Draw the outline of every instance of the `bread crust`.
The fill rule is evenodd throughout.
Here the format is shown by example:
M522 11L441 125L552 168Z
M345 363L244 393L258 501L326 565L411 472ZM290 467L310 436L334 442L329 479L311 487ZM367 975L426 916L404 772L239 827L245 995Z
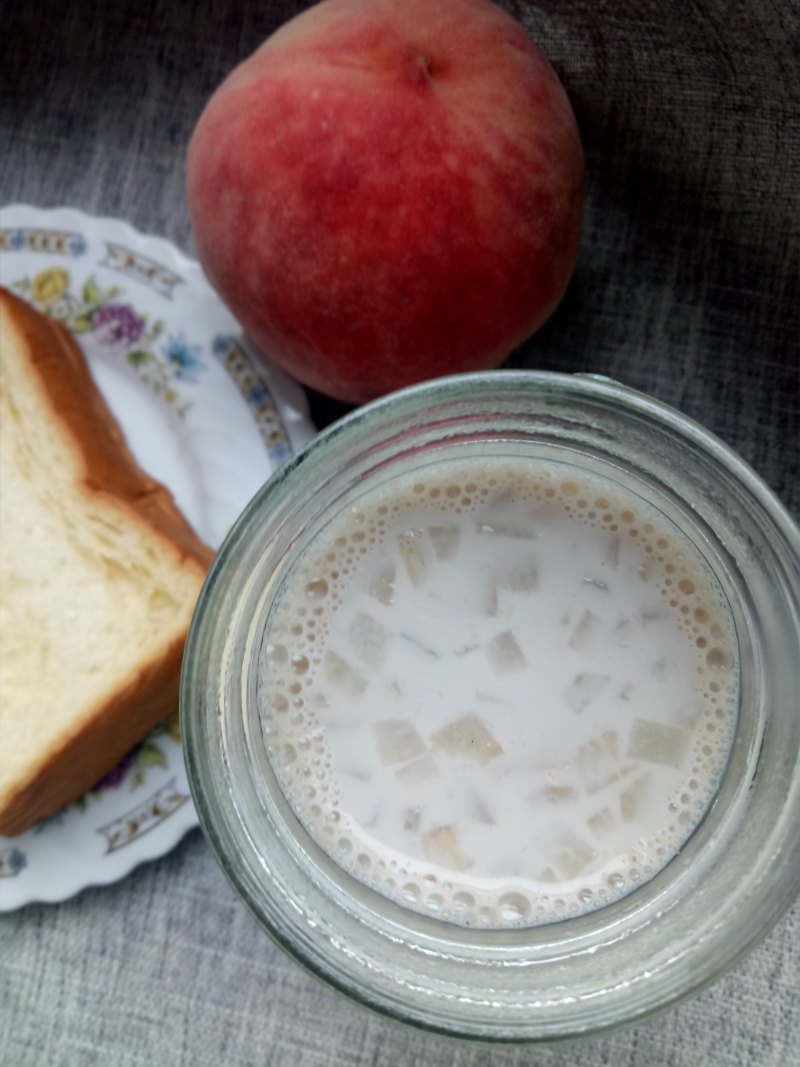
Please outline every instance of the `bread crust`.
M198 594L214 553L199 538L176 505L168 489L142 470L128 447L119 424L96 385L81 349L64 325L40 313L5 289L0 289L0 346L13 345L24 354L30 382L77 459L81 473L75 490L90 499L106 498L130 524L146 524L152 536L174 556L176 569L194 576ZM0 791L0 835L17 835L89 790L125 756L157 722L177 708L182 654L193 604L188 606L181 636L169 640L159 654L119 679L120 688L79 718L73 731L66 731L49 751L43 751L23 780L11 782ZM10 703L14 695L0 693L0 701Z
M176 505L169 490L142 470L130 450L117 420L97 387L83 353L70 332L62 323L40 312L0 286L0 321L5 329L11 329L18 343L27 348L30 367L36 374L36 384L55 421L63 424L66 436L72 438L85 470L81 480L86 493L105 493L131 508L181 551L183 557L200 563L207 569L215 553L201 541Z
M177 708L184 639L172 643L163 655L140 670L135 681L92 710L90 717L72 735L63 735L57 747L42 755L35 768L35 772L24 780L13 784L0 800L0 835L17 836L36 823L56 813L91 789L139 743L156 724Z

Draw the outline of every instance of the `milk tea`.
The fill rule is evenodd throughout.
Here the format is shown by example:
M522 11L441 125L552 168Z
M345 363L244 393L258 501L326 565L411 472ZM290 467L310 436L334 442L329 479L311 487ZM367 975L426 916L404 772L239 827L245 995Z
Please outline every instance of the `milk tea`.
M714 796L727 761L736 719L738 694L737 648L729 609L715 579L695 548L664 515L627 489L567 465L501 458L433 465L374 489L328 524L294 567L272 606L259 686L261 715L266 742L286 797L311 836L354 877L402 906L467 926L499 928L550 922L591 911L632 891L666 865L698 825Z

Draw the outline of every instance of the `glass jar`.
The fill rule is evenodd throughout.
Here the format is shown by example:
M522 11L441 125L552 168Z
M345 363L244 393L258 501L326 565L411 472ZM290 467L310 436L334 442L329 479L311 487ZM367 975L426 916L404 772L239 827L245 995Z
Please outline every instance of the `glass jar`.
M180 704L188 772L202 827L225 873L262 926L305 967L356 1000L397 1019L448 1034L491 1040L546 1040L601 1032L667 1008L720 976L760 940L792 901L800 885L800 533L765 484L725 444L675 410L607 379L549 373L500 371L435 380L400 392L359 409L328 429L273 476L244 511L218 554L198 604L185 655ZM269 610L285 574L328 519L369 488L422 463L489 454L562 461L614 480L652 503L690 539L712 569L731 608L739 648L740 702L735 738L723 779L705 816L677 855L657 875L627 896L589 914L544 925L502 930L470 929L404 908L372 890L340 868L306 831L283 795L265 744L257 697Z

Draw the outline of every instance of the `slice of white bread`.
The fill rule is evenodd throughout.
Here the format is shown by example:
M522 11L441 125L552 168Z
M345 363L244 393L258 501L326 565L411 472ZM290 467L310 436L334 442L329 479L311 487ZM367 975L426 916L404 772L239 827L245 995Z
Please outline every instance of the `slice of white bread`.
M0 288L0 835L15 835L57 811L97 783L162 718L177 708L180 668L187 629L212 554L191 529L166 488L144 473L129 450L119 425L96 386L82 352L67 328Z

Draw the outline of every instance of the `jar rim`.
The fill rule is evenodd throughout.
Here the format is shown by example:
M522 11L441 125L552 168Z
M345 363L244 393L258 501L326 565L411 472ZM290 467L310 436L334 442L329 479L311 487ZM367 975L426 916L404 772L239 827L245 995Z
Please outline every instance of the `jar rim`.
M226 875L268 932L301 963L357 1000L397 1018L438 1031L498 1040L550 1039L609 1029L662 1010L717 978L751 948L788 907L800 886L800 810L800 728L796 705L786 705L786 693L800 692L800 532L778 499L754 471L720 439L670 406L605 377L548 372L501 370L432 380L372 402L341 418L286 463L255 496L229 534L203 588L187 642L181 690L181 714L189 779L201 825ZM273 563L291 550L299 490L316 505L339 480L364 477L413 441L452 441L476 432L475 409L488 407L499 433L539 433L539 440L619 457L627 446L615 420L657 449L660 477L687 481L685 508L698 524L725 519L725 529L707 531L730 556L755 618L761 730L783 723L782 755L754 733L738 770L748 778L730 785L734 812L705 835L708 849L714 833L730 838L731 820L751 818L750 786L775 770L764 763L764 750L777 762L786 788L781 803L772 797L770 834L758 842L764 872L750 871L742 885L703 915L703 892L694 885L691 910L675 893L676 867L650 881L650 897L634 894L592 914L521 934L468 934L423 916L413 920L345 878L337 886L335 864L283 813L244 787L250 755L242 709L246 657L256 639L250 614L260 602L266 547L273 544ZM605 987L547 996L527 997L519 978L547 968L556 976L565 952L577 961L604 952L609 964ZM693 456L703 477L696 484L674 459L680 448L682 458ZM726 857L701 853L691 861L717 870ZM399 938L409 944L401 973L392 973ZM303 884L302 859L313 864L315 885ZM486 996L487 973L503 988L494 998ZM688 499L699 483L707 487L703 501ZM419 963L426 960L438 972L427 980ZM636 967L627 947L642 943ZM671 941L670 923L682 930L682 941ZM777 689L768 677L778 664L781 679ZM621 959L628 969L613 975Z

